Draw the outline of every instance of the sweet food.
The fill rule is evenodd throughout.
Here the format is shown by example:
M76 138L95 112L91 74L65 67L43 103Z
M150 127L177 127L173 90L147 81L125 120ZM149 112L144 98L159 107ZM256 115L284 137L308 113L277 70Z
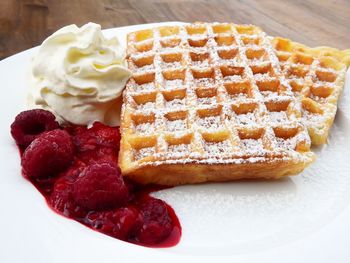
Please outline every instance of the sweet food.
M270 39L280 63L284 75L292 88L294 95L301 103L301 112L303 121L308 129L313 145L320 145L326 143L329 132L336 114L338 100L343 90L346 72L350 64L350 49L346 50L338 50L334 48L326 47L319 47L311 48L296 42L286 39L278 37L271 37Z
M311 141L300 114L299 102L282 72L277 57L267 36L260 28L250 25L218 24L197 23L183 26L163 27L129 33L127 53L129 67L134 73L125 87L121 121L121 131L122 137L119 164L124 175L142 183L154 183L170 185L211 181L222 181L245 178L277 178L298 173L314 160L314 155L310 150Z
M181 237L181 226L172 208L163 201L153 197L149 193L171 185L254 178L278 178L299 173L314 160L315 156L310 146L325 144L336 113L338 99L343 89L346 70L350 64L350 50L339 50L327 47L311 48L287 39L267 36L258 26L224 23L198 23L179 26L166 26L133 32L128 35L127 68L123 50L116 38L109 40L103 37L100 26L90 23L80 28L73 25L61 29L45 40L33 61L30 79L31 87L29 97L30 107L45 108L25 111L18 115L11 126L11 133L20 150L23 175L42 193L53 210L104 234L139 245L155 247L166 247L176 245ZM115 109L125 85L120 132L118 127L109 127L118 123L119 115ZM149 186L143 184L159 184Z
M60 126L52 127L52 114L47 111L35 109L23 112L18 115L11 128L18 131L18 124L26 123L26 128L13 136L22 153L21 162L23 175L42 193L50 207L59 214L77 221L97 231L113 237L139 245L155 247L166 247L175 245L179 242L181 235L181 226L172 208L163 201L151 196L149 193L161 189L160 187L141 187L123 177L117 165L120 136L118 127L110 127L98 122L93 123L92 127L70 125L65 127ZM33 135L36 130L35 137L29 145L20 144L29 134ZM47 129L42 129L43 125Z
M33 60L29 74L29 83L28 104L29 108L41 108L52 111L60 122L78 125L88 125L98 121L114 126L118 124L119 114L116 107L126 82L129 78L130 72L126 66L125 57L125 51L116 37L108 39L103 36L100 24L88 23L80 28L75 25L70 25L62 28L46 39L42 44Z

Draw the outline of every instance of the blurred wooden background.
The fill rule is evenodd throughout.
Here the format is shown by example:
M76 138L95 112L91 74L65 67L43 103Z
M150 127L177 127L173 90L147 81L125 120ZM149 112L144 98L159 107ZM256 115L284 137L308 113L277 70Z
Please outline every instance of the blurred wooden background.
M251 23L261 26L268 34L284 36L309 45L328 45L340 48L350 48L350 0L292 0L286 1L270 0L141 0L0 0L0 59L34 46L38 45L49 35L64 25L74 23L81 25L89 21L101 24L103 28L108 28L135 24L166 21L231 21L237 23Z

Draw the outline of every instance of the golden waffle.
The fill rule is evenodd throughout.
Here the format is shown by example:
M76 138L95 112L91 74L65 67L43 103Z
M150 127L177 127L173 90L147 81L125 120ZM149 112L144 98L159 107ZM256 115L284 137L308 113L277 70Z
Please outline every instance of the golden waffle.
M300 104L280 68L278 59L266 34L257 27L249 25L219 24L205 24L201 23L182 26L161 27L134 32L128 35L128 64L133 73L124 92L121 125L122 136L119 160L119 164L124 175L128 176L141 183L153 183L172 185L210 181L223 181L242 178L275 178L300 172L315 158L310 149L310 138L301 117Z
M282 69L285 76L291 87L295 97L297 97L301 104L301 110L302 118L308 129L313 144L317 145L326 143L329 131L332 125L336 113L338 100L344 86L344 82L347 68L350 63L350 50L345 50L341 51L333 48L323 47L310 48L298 43L279 37L275 37L270 39L274 47Z

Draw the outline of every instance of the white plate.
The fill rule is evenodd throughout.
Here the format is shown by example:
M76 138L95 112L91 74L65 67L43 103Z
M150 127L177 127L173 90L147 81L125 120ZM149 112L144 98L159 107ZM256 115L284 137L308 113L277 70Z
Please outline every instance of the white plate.
M0 62L1 86L2 94L0 98L0 151L1 169L0 186L0 262L103 262L172 262L189 259L193 262L208 262L214 260L233 262L350 262L349 246L350 242L350 97L350 71L348 73L346 86L329 140L329 144L316 149L318 159L300 175L277 181L239 182L178 187L155 194L172 205L180 219L183 229L182 239L177 246L165 249L151 249L130 244L93 231L78 223L58 215L49 209L40 193L21 176L19 154L9 131L10 125L18 113L25 108L26 82L25 77L29 62L37 48L33 48L6 59ZM121 41L125 41L125 36L127 32L157 25L150 24L111 29L105 31L107 36L118 35Z

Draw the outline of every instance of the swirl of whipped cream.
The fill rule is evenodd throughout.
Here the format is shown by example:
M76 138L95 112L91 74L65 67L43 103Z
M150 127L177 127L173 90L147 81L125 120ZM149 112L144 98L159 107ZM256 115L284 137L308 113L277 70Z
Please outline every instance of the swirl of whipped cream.
M28 97L28 107L33 108L43 108L52 111L60 122L66 122L79 125L90 125L96 120L112 126L117 125L119 121L118 103L123 89L131 74L126 66L125 51L121 46L117 38L106 39L102 34L100 24L88 23L80 28L75 25L70 25L60 29L45 40L40 47L38 53L33 60L30 75L30 87Z

